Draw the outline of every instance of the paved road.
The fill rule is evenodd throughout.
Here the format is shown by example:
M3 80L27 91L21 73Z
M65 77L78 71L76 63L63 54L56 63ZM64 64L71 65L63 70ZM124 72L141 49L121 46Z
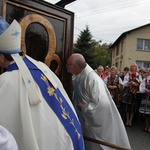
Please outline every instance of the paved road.
M132 149L135 150L150 150L150 133L144 132L143 131L144 126L143 124L135 123L134 124L132 127L126 127L126 129L129 139L131 146Z

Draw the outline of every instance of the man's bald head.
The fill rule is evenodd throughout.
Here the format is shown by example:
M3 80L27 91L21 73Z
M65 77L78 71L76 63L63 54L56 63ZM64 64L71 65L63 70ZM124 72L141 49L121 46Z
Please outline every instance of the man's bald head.
M76 65L78 68L83 69L85 68L86 64L85 58L80 54L78 53L74 53L76 54L73 54L69 57L72 61L73 65Z
M86 67L86 63L85 59L81 54L77 53L76 53L74 54L73 54L68 58L67 63L67 68L68 72L76 74L78 74ZM71 66L72 64L72 68Z

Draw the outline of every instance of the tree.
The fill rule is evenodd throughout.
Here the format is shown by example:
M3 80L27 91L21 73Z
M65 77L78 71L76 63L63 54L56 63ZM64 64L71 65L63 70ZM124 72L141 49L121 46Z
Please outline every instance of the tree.
M111 45L106 43L102 44L101 41L97 47L95 47L95 56L94 63L95 61L95 66L103 65L104 66L111 66L111 52L109 48L110 46Z
M95 69L100 65L106 66L107 65L111 66L111 53L109 49L109 45L105 43L106 44L102 44L102 41L97 41L93 39L92 40L92 35L90 31L88 26L86 26L86 29L82 31L77 39L76 45L75 43L74 46L74 52L82 54L85 58L87 63L94 69Z
M92 67L93 67L94 56L92 54L94 53L94 49L95 47L92 40L92 36L88 26L86 26L86 29L82 31L81 32L78 38L77 39L77 44L76 42L74 51L77 53L78 53L82 54L85 58L88 64Z

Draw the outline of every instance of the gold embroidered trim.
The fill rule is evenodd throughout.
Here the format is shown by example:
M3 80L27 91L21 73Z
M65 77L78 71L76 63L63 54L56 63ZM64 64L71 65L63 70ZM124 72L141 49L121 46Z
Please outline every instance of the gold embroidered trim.
M56 100L59 102L61 110L62 110L62 115L61 113L62 118L66 120L67 119L71 120L70 121L70 123L74 128L76 133L77 133L78 138L79 140L81 136L79 132L74 123L74 119L71 119L70 114L69 116L69 112L66 111L65 107L63 107L63 101L61 97L58 97L56 93L55 94L55 89L51 87L50 86L49 82L47 78L47 77L42 74L41 77L42 80L46 83L47 87L47 91L50 96L55 96Z

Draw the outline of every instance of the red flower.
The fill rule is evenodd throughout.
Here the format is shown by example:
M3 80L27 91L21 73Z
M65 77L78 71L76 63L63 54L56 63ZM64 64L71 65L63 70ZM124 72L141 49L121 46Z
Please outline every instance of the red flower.
M148 80L148 84L150 85L150 80Z
M136 76L136 72L131 74L130 74L132 81Z

